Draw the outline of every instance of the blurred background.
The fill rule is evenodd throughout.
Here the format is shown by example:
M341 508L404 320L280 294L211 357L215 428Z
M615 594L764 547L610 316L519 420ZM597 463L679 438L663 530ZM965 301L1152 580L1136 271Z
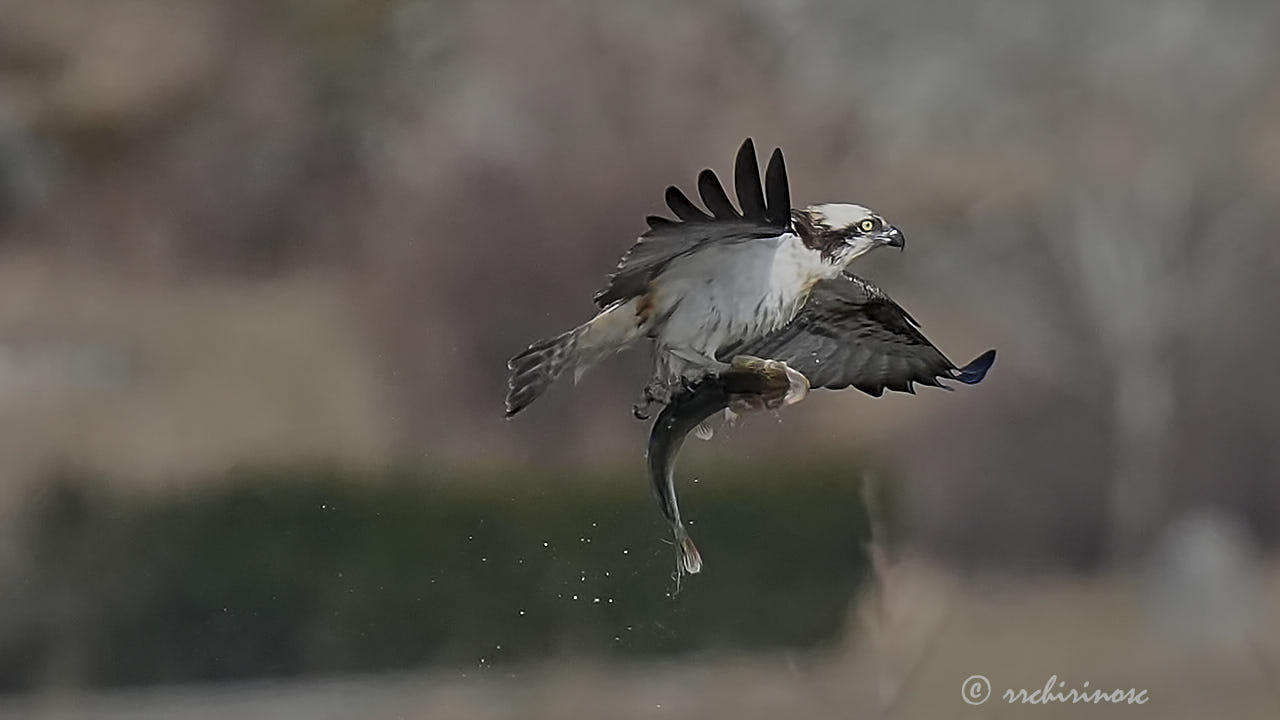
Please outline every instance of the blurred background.
M0 0L0 716L20 718L261 718L868 717L1081 717L1078 706L967 705L958 694L965 677L986 674L995 690L1042 687L1054 674L1069 687L1148 688L1148 705L1088 708L1089 717L1280 717L1280 382L1270 365L1280 347L1280 5L1263 0L963 2L426 0ZM703 166L726 173L740 141L785 148L796 204L846 200L874 207L910 236L908 252L869 255L855 269L892 294L957 363L996 346L999 361L982 386L874 399L855 392L821 393L777 416L757 415L687 448L679 472L683 504L708 565L676 591L673 554L642 467L647 427L630 416L650 359L637 351L560 386L511 422L501 418L507 356L589 317L590 299L672 183L689 188Z

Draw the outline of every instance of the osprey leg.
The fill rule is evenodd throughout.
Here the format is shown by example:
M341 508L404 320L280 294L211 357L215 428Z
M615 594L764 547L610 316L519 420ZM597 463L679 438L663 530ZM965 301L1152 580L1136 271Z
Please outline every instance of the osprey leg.
M649 420L651 410L656 406L665 406L679 393L688 391L707 377L721 374L730 370L732 365L717 360L713 357L690 349L659 346L657 350L657 366L653 377L643 390L642 400L633 406L633 415L640 420Z

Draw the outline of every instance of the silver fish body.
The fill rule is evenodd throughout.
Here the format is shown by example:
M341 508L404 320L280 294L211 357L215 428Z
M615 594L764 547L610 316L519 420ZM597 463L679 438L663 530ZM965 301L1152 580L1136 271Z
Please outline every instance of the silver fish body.
M801 401L808 392L809 384L803 375L781 362L746 356L734 357L728 369L716 375L707 377L673 397L656 419L650 433L647 451L648 467L661 512L672 528L677 555L677 576L700 573L703 561L681 519L675 485L674 469L676 457L689 432L716 413L728 409L738 413L780 408Z

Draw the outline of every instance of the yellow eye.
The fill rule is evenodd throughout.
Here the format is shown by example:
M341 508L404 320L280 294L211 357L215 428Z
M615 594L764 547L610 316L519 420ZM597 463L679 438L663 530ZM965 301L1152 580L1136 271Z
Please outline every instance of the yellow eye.
M868 233L873 231L876 229L877 223L872 219L864 219L859 224L859 228L864 232Z

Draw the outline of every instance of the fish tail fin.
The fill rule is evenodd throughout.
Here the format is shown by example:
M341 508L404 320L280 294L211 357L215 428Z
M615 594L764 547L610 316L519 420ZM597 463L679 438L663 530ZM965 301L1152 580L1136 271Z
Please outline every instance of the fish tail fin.
M699 553L691 538L683 526L676 526L675 535L678 565L678 569L681 573L698 574L702 568L702 561Z
M573 368L575 383L584 372L597 362L625 348L644 335L644 328L636 312L637 300L614 304L599 313L590 321L570 331L535 343L508 361L509 377L505 405L507 417L511 417L537 399L566 369Z

